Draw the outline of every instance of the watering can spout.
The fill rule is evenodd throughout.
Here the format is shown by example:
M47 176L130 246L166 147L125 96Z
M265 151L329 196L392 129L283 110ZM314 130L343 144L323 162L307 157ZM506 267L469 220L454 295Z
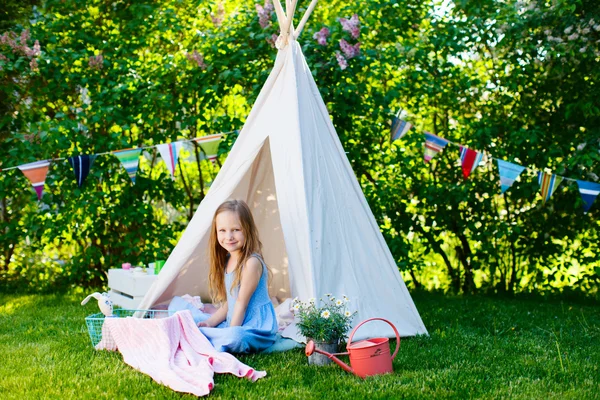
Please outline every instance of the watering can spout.
M333 361L343 369L348 372L354 373L353 369L348 365L332 354L315 348L315 344L312 340L307 343L305 350L305 354L308 356L312 355L315 352L322 354L326 356ZM348 353L343 353L346 354Z
M338 358L331 354L324 354L326 355L333 361L343 369L348 372L350 373L354 373L354 370L348 365L342 361Z

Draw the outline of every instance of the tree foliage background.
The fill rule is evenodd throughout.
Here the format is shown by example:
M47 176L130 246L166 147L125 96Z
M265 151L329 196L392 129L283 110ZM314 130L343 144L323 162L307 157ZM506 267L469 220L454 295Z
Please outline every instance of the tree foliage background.
M409 285L464 293L578 290L598 294L600 275L600 203L584 214L576 185L565 182L547 203L543 205L533 170L553 172L567 177L597 182L600 169L600 10L594 1L458 1L374 0L358 4L334 0L318 6L299 40L341 140L384 235ZM9 0L0 21L0 169L38 160L108 152L240 129L272 66L278 29L271 2L175 0L51 0L23 2ZM184 154L174 181L153 150L142 156L135 186L113 156L98 156L83 187L79 190L67 161L52 161L42 200L38 202L28 180L16 169L0 171L0 283L9 288L53 289L73 285L96 285L104 281L104 271L125 261L144 263L167 257L209 187L236 136L230 133L221 144L218 164L206 162L197 146ZM449 146L429 164L423 163L422 144L425 130L529 169L504 195L500 195L497 166L490 160L465 180L460 173L457 148ZM401 140L389 143L390 119L400 108L415 127ZM298 16L309 4L300 1Z

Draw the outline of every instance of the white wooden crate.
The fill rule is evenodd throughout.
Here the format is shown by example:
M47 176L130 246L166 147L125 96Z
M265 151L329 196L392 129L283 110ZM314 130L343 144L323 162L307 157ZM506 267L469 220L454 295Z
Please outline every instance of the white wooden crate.
M129 309L137 309L143 298L157 277L157 275L137 274L131 270L115 269L109 269L108 274L108 282L110 297L114 304Z

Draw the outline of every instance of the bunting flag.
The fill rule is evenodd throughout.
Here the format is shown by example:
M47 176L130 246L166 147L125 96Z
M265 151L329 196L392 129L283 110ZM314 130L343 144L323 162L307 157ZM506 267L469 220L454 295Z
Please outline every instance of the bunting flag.
M584 202L584 212L588 212L592 205L595 199L600 193L600 184L586 181L576 180L579 188L580 194Z
M183 142L174 142L167 144L162 144L156 145L159 151L162 158L170 172L173 179L175 172L177 166L179 153L183 145Z
M22 172L31 182L39 200L41 200L43 192L43 188L49 167L50 163L48 160L44 160L17 166Z
M393 117L391 129L391 133L390 140L394 141L403 137L411 128L413 125L396 117Z
M430 162L433 157L438 153L444 149L449 142L445 139L437 136L428 132L425 132L425 139L426 137L424 155L425 162Z
M562 181L564 177L553 174L549 174L544 172L538 172L538 182L541 187L541 193L544 205L547 200L549 200L552 195L558 187Z
M483 157L483 153L468 148L460 145L460 157L462 168L464 178L467 179L472 172L477 168Z
M201 149L201 159L207 159L214 163L217 157L219 145L221 141L223 135L217 134L192 139L192 141L197 142Z
M523 166L505 161L500 159L497 159L498 166L500 178L501 193L505 192L509 189L525 168Z
M78 185L81 188L84 181L88 175L91 169L92 165L97 155L80 155L79 156L69 157L68 160L72 167L73 168Z
M139 162L139 157L142 150L140 147L136 149L130 149L115 151L112 154L117 157L127 172L133 183L135 184L136 173L137 173Z

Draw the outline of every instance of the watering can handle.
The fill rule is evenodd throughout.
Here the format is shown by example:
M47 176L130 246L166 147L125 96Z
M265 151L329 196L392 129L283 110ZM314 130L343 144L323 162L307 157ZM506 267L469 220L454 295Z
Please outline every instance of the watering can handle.
M401 338L395 326L389 321L383 318L379 318L377 317L375 318L371 318L363 321L356 326L351 333L349 338L348 341L348 347L352 342L352 340L355 333L358 329L360 327L364 324L371 321L376 320L384 321L390 325L394 331L396 338L397 341L395 350L391 358L393 360L396 356L399 350Z

